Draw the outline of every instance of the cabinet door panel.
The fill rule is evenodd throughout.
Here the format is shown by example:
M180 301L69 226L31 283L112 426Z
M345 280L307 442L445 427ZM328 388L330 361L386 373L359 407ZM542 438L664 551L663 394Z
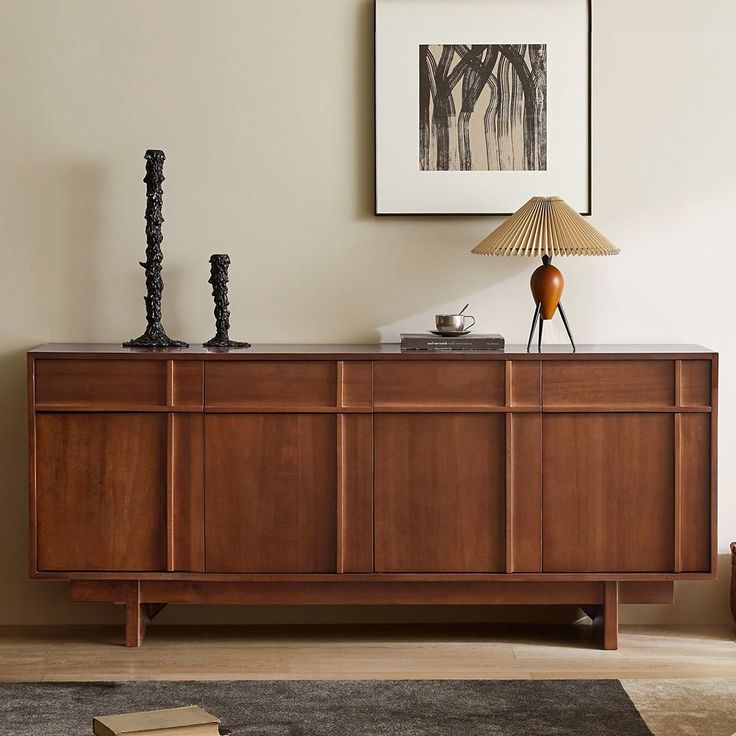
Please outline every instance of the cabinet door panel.
M217 415L205 416L205 478L206 572L336 572L336 496L337 432L335 416L316 414L265 414Z
M681 415L678 420L680 424L680 437L679 460L681 465L680 492L681 537L680 542L680 567L682 572L709 572L711 568L711 516L712 510L711 485L711 415L694 413Z
M388 414L375 416L375 498L376 572L503 572L505 565L505 467L504 416L496 414Z
M39 570L66 570L153 571L166 569L166 473L167 421L166 414L41 414L37 416L36 476L37 482L37 547Z
M543 550L544 572L625 572L672 571L674 562L674 420L672 414L561 414L543 416Z

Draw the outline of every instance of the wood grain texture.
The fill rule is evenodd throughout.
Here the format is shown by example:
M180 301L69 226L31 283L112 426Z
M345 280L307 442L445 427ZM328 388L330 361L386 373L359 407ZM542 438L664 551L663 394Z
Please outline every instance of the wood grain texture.
M372 405L373 389L373 366L372 362L347 361L339 364L340 369L339 374L341 381L339 389L340 400L339 404L340 408L365 408L370 409Z
M595 637L600 641L604 650L616 650L618 646L618 620L619 582L614 581L601 583L603 591L603 603L599 605L580 605L584 612L591 618Z
M204 400L204 361L172 361L172 398L171 405L175 407L183 406L189 407L193 410L202 409Z
M706 414L687 414L680 417L680 516L681 520L679 545L681 572L710 571L711 547L710 459L711 455L710 428L710 417Z
M619 582L612 581L603 583L604 587L604 597L603 614L604 618L602 628L602 645L604 650L614 650L618 649L619 591Z
M509 361L510 369L508 381L509 404L513 407L541 407L541 362Z
M98 583L90 585L76 585L72 582L71 599L76 602L94 602L105 601L125 605L125 645L130 648L137 648L141 646L151 622L166 605L165 603L147 603L142 601L141 581L135 580L113 583Z
M145 637L148 623L141 604L140 587L140 582L133 581L127 584L128 590L126 593L125 610L125 643L127 647L140 647Z
M493 573L399 573L377 573L373 575L362 573L345 573L337 576L334 572L320 573L194 573L161 571L157 572L136 571L132 572L106 571L102 572L74 571L73 575L67 572L47 572L42 575L45 579L104 580L112 581L136 579L145 580L174 580L196 582L210 581L215 582L329 582L339 584L347 582L373 582L377 581L401 583L412 582L503 582L511 579L520 582L547 582L612 581L645 583L675 581L702 581L715 579L715 573L679 573L655 571L643 572L618 572L514 573L512 578L507 572Z
M615 362L572 362L546 361L543 366L543 401L545 409L558 406L594 407L606 405L632 409L650 406L675 406L675 367L673 361L620 360Z
M172 566L174 571L205 572L205 547L204 428L204 417L200 414L173 414L171 427L173 432L171 440L172 451L170 471L172 475L172 517L170 521L172 532Z
M151 626L144 652L116 646L119 635L112 626L1 627L0 648L3 658L2 679L19 681L182 680L291 680L298 678L324 680L468 679L621 679L653 732L667 736L699 736L728 733L730 705L736 698L736 643L732 640L733 626L621 626L620 655L594 649L590 625L563 626L534 623L470 623L464 618L452 623L293 625L267 625ZM674 679L663 688L651 680ZM678 688L683 695L696 694L697 700L678 697Z
M355 415L347 414L338 416L338 508L337 531L338 536L337 559L337 573L372 573L374 569L373 558L373 418L369 415Z
M119 343L47 343L28 351L35 358L67 358L106 359L123 356L127 360L145 360L155 356L162 356L174 360L204 359L211 362L312 359L321 360L380 360L425 361L428 357L423 353L402 351L399 343L347 344L256 344L247 349L220 349L216 352L199 344L192 344L187 348L161 349L125 348ZM504 351L491 351L480 354L483 360L507 360L510 355L515 360L570 360L574 362L597 360L651 359L712 359L717 353L701 345L687 344L578 344L574 353L569 345L545 345L542 354L528 354L525 345L509 344ZM440 353L431 354L432 361L478 361L479 353Z
M375 416L375 518L376 572L460 572L503 571L505 567L505 461L504 418L499 415L464 414L454 415L413 415L398 414Z
M205 366L205 404L207 408L264 407L279 407L291 409L318 407L334 409L337 405L337 364L330 361L294 361L286 363L277 363L268 361L254 362L226 362L208 361Z
M718 356L695 346L580 347L575 355L553 346L543 353L402 354L397 346L257 346L249 351L124 350L117 346L49 346L30 353L28 362L32 576L77 579L79 599L115 599L127 606L129 641L141 642L147 622L169 598L178 602L412 604L573 602L595 608L607 646L615 646L617 602L669 602L673 580L711 579L714 573ZM99 487L113 490L116 528L90 537L89 528L113 527ZM140 465L129 468L124 459L133 456ZM49 568L34 566L36 552ZM42 365L40 390L34 367Z
M374 407L379 408L425 407L446 406L461 409L465 407L503 407L505 403L505 366L503 362L477 360L473 362L440 362L426 359L422 362L384 362L374 364Z
M545 604L549 605L578 604L604 604L604 582L580 581L563 583L545 582L519 582L514 580L480 583L461 582L438 583L430 581L421 581L404 584L389 583L381 580L335 584L296 581L288 584L278 583L244 583L177 581L168 580L148 581L139 581L141 602L157 602L165 600L171 603L224 604L290 604L317 605L324 603L347 605L373 604L378 605L409 604L413 605L478 604ZM72 582L72 599L76 601L97 602L118 602L130 583L126 582L122 592L120 583L112 581L77 581Z
M511 549L510 572L542 572L542 420L540 415L532 414L517 414L510 417L510 435L507 439L510 460L509 479L510 483L509 492L510 503Z
M564 291L564 278L560 270L551 264L543 264L533 272L530 281L530 286L534 303L541 305L540 317L544 320L550 320L554 316Z
M167 432L166 414L44 414L37 417L37 444L36 448L38 564L40 570L166 570L166 460Z
M543 416L543 556L545 572L672 571L674 562L674 425L672 415L648 414L562 414Z
M681 378L680 405L686 407L693 406L697 407L710 406L711 402L711 361L705 360L682 360L681 365Z
M674 602L674 582L670 581L637 582L629 581L623 581L619 583L619 602L625 604L670 604Z
M141 405L165 407L167 403L167 383L166 362L162 360L148 360L132 362L123 360L106 361L102 371L97 361L83 360L41 360L35 360L35 399L37 404L69 405L71 410L75 404L103 403L107 405L117 405L121 408L132 405Z
M711 398L712 410L710 418L710 441L711 445L710 462L710 489L711 553L710 566L711 574L716 575L718 563L718 471L719 449L718 409L719 397L719 356L715 353L711 358Z
M336 572L336 499L337 477L336 419L333 415L283 414L275 415L209 415L205 416L206 568L208 572Z
M37 438L36 423L37 415L35 409L35 358L29 353L27 357L26 366L27 387L26 392L28 456L27 461L28 485L28 569L31 576L38 575L37 548L37 479L36 475L37 459Z

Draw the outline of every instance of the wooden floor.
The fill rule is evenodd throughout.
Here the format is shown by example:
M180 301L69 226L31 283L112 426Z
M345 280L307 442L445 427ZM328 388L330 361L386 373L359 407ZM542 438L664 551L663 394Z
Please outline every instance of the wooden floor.
M171 679L419 679L610 678L625 679L736 678L736 643L732 627L622 627L619 651L605 652L595 647L590 626L481 625L270 627L151 627L143 647L137 650L122 647L122 627L0 628L0 681L25 681Z

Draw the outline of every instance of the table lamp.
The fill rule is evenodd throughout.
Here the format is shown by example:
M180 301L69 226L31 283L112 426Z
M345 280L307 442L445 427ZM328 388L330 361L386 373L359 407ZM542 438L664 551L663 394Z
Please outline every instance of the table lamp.
M538 346L541 352L543 327L544 321L552 319L558 309L574 351L575 345L561 300L564 288L564 280L561 271L551 264L553 256L576 255L616 255L621 251L559 197L533 197L471 251L477 255L542 256L543 265L539 266L531 276L530 285L535 304L535 310L527 348L529 353L536 327L539 322Z

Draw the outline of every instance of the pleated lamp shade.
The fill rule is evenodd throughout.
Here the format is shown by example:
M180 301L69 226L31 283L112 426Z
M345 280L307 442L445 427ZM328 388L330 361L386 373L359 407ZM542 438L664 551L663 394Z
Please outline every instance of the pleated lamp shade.
M521 256L609 255L616 255L621 251L559 197L534 197L472 250L474 254L488 255Z

